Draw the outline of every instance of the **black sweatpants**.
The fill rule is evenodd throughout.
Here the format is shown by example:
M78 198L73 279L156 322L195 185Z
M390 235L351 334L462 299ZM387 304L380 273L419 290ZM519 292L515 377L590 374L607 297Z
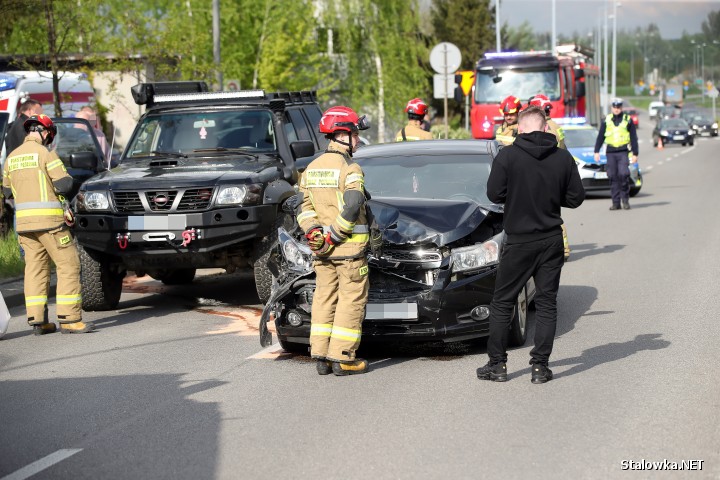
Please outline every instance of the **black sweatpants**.
M491 363L506 362L508 341L513 313L520 292L530 278L534 277L536 289L535 303L536 313L535 345L531 352L531 364L547 365L552 351L557 321L557 297L561 271L564 261L563 241L562 233L545 239L524 243L505 245L499 264L494 295L490 308L490 334L487 345L487 351Z
M607 161L606 168L611 187L611 195L613 205L620 206L621 202L627 203L629 199L629 193L630 189L629 180L630 174L629 165L628 150L616 152L606 152Z

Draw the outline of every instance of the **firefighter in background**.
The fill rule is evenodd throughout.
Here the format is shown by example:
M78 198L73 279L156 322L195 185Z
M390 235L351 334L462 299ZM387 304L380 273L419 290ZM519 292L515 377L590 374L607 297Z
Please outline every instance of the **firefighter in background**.
M430 132L423 129L424 116L428 113L428 105L419 98L414 98L408 102L404 111L408 114L408 124L399 131L396 135L395 142L425 140L432 140L433 136Z
M518 128L517 124L518 120L518 115L522 107L520 100L517 97L510 95L503 100L500 105L500 112L504 117L504 122L497 128L495 139L500 143L504 145L509 145L513 143L515 138L517 135Z
M554 134L558 140L558 147L567 150L564 140L565 137L562 128L549 116L552 109L552 105L548 97L542 94L538 94L530 99L528 105L536 106L544 110L546 117L546 121L548 128L548 132Z
M537 94L529 100L528 105L540 107L544 111L546 118L547 131L556 136L558 143L558 147L567 150L564 140L564 134L562 128L550 118L550 113L552 106L548 97L542 94ZM562 230L564 247L564 257L566 262L570 255L570 249L566 226L565 227L564 222L561 226Z
M55 264L57 277L56 313L62 333L85 333L93 330L93 326L82 322L80 274L79 256L66 222L73 219L66 217L59 195L66 194L71 190L73 183L62 162L54 152L50 152L47 147L53 140L58 131L48 116L43 114L30 116L23 124L27 134L23 144L8 155L3 170L3 190L5 194L15 196L16 230L19 236L19 242L25 253L25 272L24 291L28 322L32 326L35 336L56 332L56 324L48 321L47 299L50 275L50 259Z
M359 130L370 128L366 118L360 117L349 107L339 106L328 109L320 119L319 129L330 141L325 153L311 162L301 176L299 191L301 205L297 219L314 254L313 266L316 274L316 287L312 301L310 342L312 358L317 360L316 368L320 375L347 375L365 373L368 369L368 362L355 356L361 337L361 325L364 318L369 289L366 250L370 236L365 203L364 176L360 166L353 161L352 155L359 145Z

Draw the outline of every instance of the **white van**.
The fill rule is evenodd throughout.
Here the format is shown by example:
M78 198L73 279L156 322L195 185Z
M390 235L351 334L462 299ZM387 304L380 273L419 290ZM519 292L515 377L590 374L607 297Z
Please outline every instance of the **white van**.
M660 101L653 101L649 103L648 113L652 121L657 114L658 109L663 107L665 106L664 102Z
M48 71L9 71L0 73L0 113L6 112L8 116L0 114L0 122L12 123L15 119L20 105L25 99L30 98L41 103L46 114L51 117L55 117L52 77L52 73ZM95 103L95 93L85 74L66 72L59 72L60 77L59 88L61 102L62 114L66 117L74 116L83 106ZM4 159L7 152L4 151L4 136L0 138L2 151L0 155L0 165ZM0 124L0 133L3 129Z

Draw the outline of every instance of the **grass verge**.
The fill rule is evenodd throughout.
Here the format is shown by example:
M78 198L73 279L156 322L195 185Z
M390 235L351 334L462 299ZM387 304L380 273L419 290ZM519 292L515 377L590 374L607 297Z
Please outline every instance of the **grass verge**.
M21 257L19 247L15 233L12 231L3 237L0 237L0 279L4 279L20 276L24 273L24 262Z

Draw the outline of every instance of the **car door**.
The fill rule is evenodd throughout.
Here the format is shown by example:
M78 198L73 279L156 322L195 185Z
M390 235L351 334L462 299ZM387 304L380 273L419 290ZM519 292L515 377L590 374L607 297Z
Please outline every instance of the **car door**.
M104 158L99 142L88 120L76 118L52 118L58 131L51 147L63 162L68 172L73 178L73 189L69 198L74 197L82 183L89 178L98 173L106 170Z

